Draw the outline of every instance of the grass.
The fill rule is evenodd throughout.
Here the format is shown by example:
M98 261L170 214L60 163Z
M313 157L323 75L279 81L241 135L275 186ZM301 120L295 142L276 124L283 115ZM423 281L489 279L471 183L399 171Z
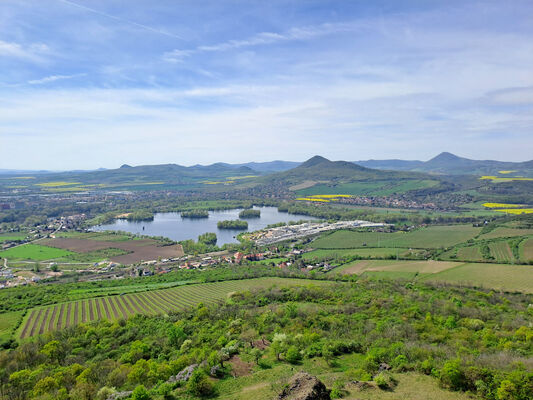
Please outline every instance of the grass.
M68 256L60 258L56 261L67 262L88 263L95 262L99 262L114 257L130 253L131 252L120 249L114 248L107 248L105 249L97 250L89 252L81 253L73 253Z
M84 299L65 303L63 307L68 315L62 327L75 325L81 322L88 322L98 319L99 314L105 318L113 320L130 316L139 313L150 315L169 313L194 307L199 303L214 303L225 300L229 293L257 288L264 288L274 286L285 286L303 284L326 284L326 282L309 281L304 279L258 278L257 279L237 280L212 283L185 285L171 288L111 296L96 297L92 298L93 311L96 310L91 318L88 299ZM61 304L32 308L18 330L18 336L24 338L59 328L58 323L57 311ZM52 319L54 315L54 308L56 308L55 319Z
M67 238L86 239L102 241L114 241L118 242L127 241L132 239L130 236L119 234L104 232L77 232L71 231L73 232L62 232L55 234L56 238Z
M9 259L22 260L37 261L50 260L62 257L67 257L75 254L66 250L34 244L27 244L15 247L0 252L0 257Z
M394 389L386 391L375 388L360 390L355 387L345 373L352 368L357 368L362 365L364 357L358 353L337 357L335 367L328 366L322 358L303 359L301 365L295 366L282 362L276 362L271 355L264 359L272 368L253 367L252 374L235 378L231 377L216 382L216 386L222 394L217 397L222 400L269 400L277 397L283 388L297 371L304 371L316 376L329 388L333 387L334 382L339 380L345 382L345 395L343 399L354 400L359 399L372 400L376 399L405 400L466 400L470 398L467 394L460 392L453 392L439 387L438 382L435 378L417 373L412 372L406 373L395 373L394 377L399 381Z
M429 280L434 281L448 282L454 284L465 284L469 286L475 286L508 291L518 291L528 293L533 293L533 266L521 265L470 263L465 263L455 268L449 269L425 278Z
M322 237L313 242L313 247L320 249L338 249L361 248L365 244L370 247L433 248L449 247L466 241L474 237L479 233L481 228L473 227L470 225L447 225L445 226L433 226L422 228L409 232L396 232L392 233L349 231L345 230L337 231Z
M482 263L429 261L359 260L354 262L346 264L331 271L330 275L336 273L365 275L392 279L401 278L411 279L416 278L426 280L486 288L500 290L533 293L533 266L525 265L496 264Z
M12 337L13 331L18 325L25 311L17 311L1 314L0 315L0 340L4 339L8 339Z
M360 249L341 249L335 250L319 249L303 254L302 258L307 261L319 261L328 259L332 259L355 256L366 258L375 258L396 257L397 255L401 257L417 257L417 251L410 251L406 248L362 248Z
M461 263L453 262L436 261L430 260L426 261L412 260L359 260L354 262L346 264L331 271L330 273L357 274L361 274L367 272L393 272L397 275L396 273L411 273L434 274L448 269L457 267Z
M533 235L533 229L521 229L505 227L498 227L485 234L479 236L480 239L490 239L502 237L512 237L529 235Z
M23 232L23 233L14 232L12 233L6 233L0 234L0 243L10 241L14 241L26 239L27 233Z

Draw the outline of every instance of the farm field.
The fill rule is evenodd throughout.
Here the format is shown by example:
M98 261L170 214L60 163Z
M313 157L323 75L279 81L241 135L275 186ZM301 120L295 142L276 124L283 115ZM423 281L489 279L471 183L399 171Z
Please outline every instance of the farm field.
M120 295L97 297L35 308L29 310L19 329L18 336L24 338L74 325L83 322L88 322L100 319L116 320L136 314L156 315L177 311L196 306L199 303L212 303L224 300L229 293L257 288L263 288L278 285L285 286L317 282L298 279L268 278L257 278L259 279L237 280L211 283L188 285L164 289Z
M527 239L520 243L520 255L521 259L525 261L529 261L533 260L533 238L529 239Z
M20 246L14 247L0 252L0 257L8 259L38 261L51 260L62 257L67 257L73 253L64 249L59 249L57 248L34 244L25 244Z
M498 227L493 230L485 234L480 235L478 239L491 239L501 237L512 237L529 235L533 235L533 229L523 229L504 227Z
M471 263L465 263L455 268L451 269L429 276L424 277L423 279L434 281L441 281L456 284L466 284L470 286L477 286L492 289L511 291L518 291L526 293L533 293L533 266L523 265L495 264Z
M411 190L427 188L438 185L439 181L427 180L409 180L399 183L395 180L391 181L364 181L342 184L336 186L318 185L297 190L297 195L304 196L326 194L362 195L369 195L386 196L395 193L404 193Z
M106 259L123 264L130 264L142 261L153 260L159 257L164 258L171 258L183 256L183 250L181 245L176 245L162 246L156 241L152 239L146 239L122 241L118 240L113 241L109 241L93 239L71 238L56 238L43 241L47 246L68 250L77 253L92 253L96 257L95 261ZM82 257L78 256L69 259L78 262Z
M506 240L502 240L504 241L499 241L489 244L490 252L496 261L504 263L513 262L514 258L510 247Z
M392 256L391 257L401 256L416 255L416 251L410 251L406 248L363 248L359 249L339 249L337 250L319 249L303 254L302 258L307 261L317 261L325 259L330 259L334 258L355 256L372 258L373 257L379 258Z
M0 315L0 340L9 339L12 335L12 331L13 327L17 326L18 323L22 317L24 312L22 311L17 311L1 314Z
M6 233L0 234L0 243L8 241L13 241L25 239L27 235L27 233L22 233L15 232L11 233Z
M365 272L379 272L404 273L435 274L463 264L458 262L436 261L430 260L424 261L412 260L359 260L354 262L346 264L331 271L330 274L338 273L347 274L361 274Z
M476 263L434 261L376 260L360 260L334 269L330 274L338 273L347 274L360 274L388 278L402 278L413 279L416 275L420 279L437 282L446 282L456 284L465 284L469 286L477 286L492 289L511 291L519 291L527 293L533 293L533 266L523 265Z
M469 246L467 247L462 247L457 250L457 259L463 260L474 261L482 261L483 257L478 246Z
M473 238L479 233L481 228L473 227L470 225L448 225L444 226L433 226L422 228L409 232L397 232L391 233L371 232L349 231L345 230L337 231L322 237L313 242L312 246L318 249L338 249L361 248L365 245L370 247L431 248L449 247L466 241Z

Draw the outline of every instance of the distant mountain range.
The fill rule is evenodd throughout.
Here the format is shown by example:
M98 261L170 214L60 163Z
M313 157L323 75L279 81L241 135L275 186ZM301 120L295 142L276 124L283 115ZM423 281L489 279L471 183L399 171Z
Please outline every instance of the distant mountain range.
M18 170L0 169L0 175L30 174L34 175L55 174L105 174L99 176L120 176L129 175L123 170L132 169L131 173L135 174L144 172L157 175L166 174L195 177L207 176L211 173L220 173L235 171L239 173L256 174L262 175L289 171L299 167L304 169L296 170L297 174L302 174L324 173L319 170L325 166L331 171L338 170L342 162L343 174L349 164L367 168L367 173L372 170L410 171L444 175L497 175L502 171L509 171L516 176L533 176L533 160L524 162L506 162L491 160L474 160L457 156L448 152L443 152L428 161L392 159L381 160L339 161L330 161L318 155L303 163L291 161L278 160L267 162L253 162L232 164L221 162L209 165L195 165L187 167L176 164L167 164L138 166L132 167L126 164L117 169L77 170L64 172L40 170ZM352 168L353 172L361 172L361 169ZM314 172L308 168L318 166ZM326 163L337 163L331 165Z
M447 175L497 175L502 171L509 171L514 175L533 176L533 160L524 162L506 162L490 160L474 160L457 156L448 152L443 152L428 161L413 161L393 159L387 160L377 160L355 161L356 164L371 168L385 170L415 171Z

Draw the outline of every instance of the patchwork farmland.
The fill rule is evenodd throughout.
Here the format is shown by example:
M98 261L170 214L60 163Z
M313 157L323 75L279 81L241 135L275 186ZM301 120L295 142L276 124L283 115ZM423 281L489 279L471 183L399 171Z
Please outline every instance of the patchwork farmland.
M109 257L110 260L122 264L130 264L142 261L157 259L158 257L165 258L171 258L183 256L183 250L180 244L163 246L153 239L130 240L122 241L101 240L70 238L58 238L54 239L48 239L40 242L45 245L54 248L66 250L77 253L86 253L95 252L108 249L117 249L123 252Z
M153 315L174 312L194 307L200 303L215 303L223 300L232 292L270 287L275 285L285 286L315 282L301 279L267 278L238 280L210 283L179 286L173 288L110 296L98 297L34 308L29 310L19 329L18 335L21 339L68 327L101 319L116 320L129 317L135 314Z

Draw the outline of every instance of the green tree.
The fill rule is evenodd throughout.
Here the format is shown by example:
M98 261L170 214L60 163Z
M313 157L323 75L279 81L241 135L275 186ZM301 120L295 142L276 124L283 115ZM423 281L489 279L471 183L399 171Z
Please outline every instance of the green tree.
M187 390L192 394L199 397L206 397L210 396L214 394L214 387L212 383L207 376L203 370L197 369L192 374L187 384Z
M150 400L151 398L150 394L144 386L145 385L140 385L136 386L132 393L131 398L133 400Z

